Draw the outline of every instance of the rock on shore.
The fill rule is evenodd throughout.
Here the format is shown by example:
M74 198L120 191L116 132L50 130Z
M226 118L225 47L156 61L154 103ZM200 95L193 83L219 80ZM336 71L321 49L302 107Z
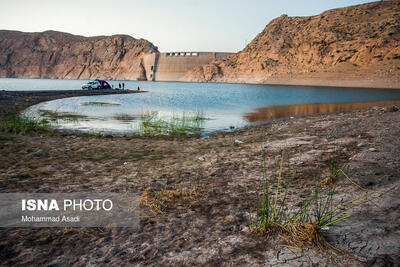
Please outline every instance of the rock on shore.
M144 75L139 56L144 52L153 51L159 51L150 41L142 39L136 39L127 35L122 35L87 37L79 36L61 32L51 31L36 33L29 33L14 31L0 30L0 77L48 78L56 78L91 79L95 78L134 79L145 76Z
M195 81L254 82L275 81L279 83L280 79L297 79L300 84L302 79L313 78L319 78L327 80L339 77L343 79L362 80L366 78L371 79L384 79L400 77L400 0L393 1L382 1L326 11L320 15L308 17L290 17L283 15L273 20L241 51L223 60L216 60L206 65L194 69L186 74L186 80Z

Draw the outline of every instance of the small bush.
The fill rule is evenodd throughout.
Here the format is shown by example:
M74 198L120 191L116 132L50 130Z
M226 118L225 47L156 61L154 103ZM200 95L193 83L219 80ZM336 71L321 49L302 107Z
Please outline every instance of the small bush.
M265 159L263 165L262 199L256 215L250 218L250 228L252 232L267 234L274 232L278 233L292 246L300 247L327 248L337 249L333 247L324 240L322 233L327 227L345 219L349 217L345 212L358 205L365 203L366 194L338 205L334 205L334 191L332 186L326 190L316 189L311 196L306 199L300 209L294 211L287 208L286 199L290 183L288 182L283 190L282 185L283 151L282 153L279 171L277 178L270 184L266 176Z

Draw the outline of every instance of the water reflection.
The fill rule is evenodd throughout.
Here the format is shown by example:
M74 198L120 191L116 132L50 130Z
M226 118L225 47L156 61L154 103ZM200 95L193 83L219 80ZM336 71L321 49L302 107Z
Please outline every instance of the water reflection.
M321 103L299 104L294 105L274 106L254 109L256 111L248 113L244 116L247 122L252 122L263 121L271 119L287 117L292 116L313 114L326 113L341 112L360 109L365 109L370 108L376 106L385 106L395 104L399 104L400 100L388 100L384 101L373 101L359 102L327 103Z

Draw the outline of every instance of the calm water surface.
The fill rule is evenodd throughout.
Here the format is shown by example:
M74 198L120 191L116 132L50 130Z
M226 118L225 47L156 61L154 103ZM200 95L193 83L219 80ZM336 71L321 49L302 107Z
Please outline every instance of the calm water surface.
M208 119L203 122L204 132L228 130L230 126L241 127L251 124L255 121L270 118L258 115L259 119L254 119L263 109L274 106L290 105L310 103L337 103L400 99L400 90L394 90L314 87L294 86L253 85L237 84L158 82L118 81L111 81L110 83L117 87L120 82L125 82L125 88L136 89L138 86L149 93L137 94L76 97L51 101L39 104L28 109L25 113L36 118L42 116L41 111L80 115L82 119L73 121L60 119L53 126L57 128L96 132L132 133L137 132L142 117L150 114L166 120L174 117L201 112ZM0 79L0 90L55 90L78 89L86 81L80 80L17 79ZM87 105L94 102L108 103L107 104ZM291 115L280 111L279 114Z

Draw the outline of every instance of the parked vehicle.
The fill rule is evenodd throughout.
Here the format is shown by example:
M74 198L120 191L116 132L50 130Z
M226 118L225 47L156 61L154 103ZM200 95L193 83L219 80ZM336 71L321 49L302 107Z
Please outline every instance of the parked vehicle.
M96 80L88 82L88 83L82 85L82 89L92 90L103 89L111 89L111 87L109 83L107 81L103 80L96 79Z

